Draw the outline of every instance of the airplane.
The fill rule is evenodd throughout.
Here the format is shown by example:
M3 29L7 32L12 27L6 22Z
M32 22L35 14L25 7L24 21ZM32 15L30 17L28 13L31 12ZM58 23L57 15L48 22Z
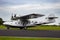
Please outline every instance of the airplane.
M38 25L41 25L51 23L55 22L55 19L59 17L52 16L50 17L45 18L49 20L48 21L37 23L39 22L35 21L37 22L29 20L30 19L35 19L33 18L37 19L35 18L46 16L42 14L36 14L32 13L34 14L30 14L22 16L16 16L16 14L13 16L12 14L11 21L6 21L2 24L4 25L8 28L6 29L10 29L10 27L14 28L27 29L29 27L34 27Z

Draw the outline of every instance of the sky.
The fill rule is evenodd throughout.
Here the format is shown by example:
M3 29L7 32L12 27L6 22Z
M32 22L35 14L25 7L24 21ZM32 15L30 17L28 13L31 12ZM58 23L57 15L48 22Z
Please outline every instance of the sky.
M53 14L59 18L55 20L57 21L54 23L57 23L55 24L60 23L60 0L0 0L0 18L4 18L2 19L6 21L9 20L10 20L12 14L16 14L21 16L24 15L34 13L43 14L47 16L50 14ZM41 20L42 20L42 19L41 18Z

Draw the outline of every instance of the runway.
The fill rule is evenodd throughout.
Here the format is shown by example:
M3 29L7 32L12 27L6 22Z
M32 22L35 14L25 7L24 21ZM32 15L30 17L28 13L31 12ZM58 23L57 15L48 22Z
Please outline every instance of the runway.
M24 37L49 37L60 38L60 31L53 31L41 30L0 30L0 36L11 36Z

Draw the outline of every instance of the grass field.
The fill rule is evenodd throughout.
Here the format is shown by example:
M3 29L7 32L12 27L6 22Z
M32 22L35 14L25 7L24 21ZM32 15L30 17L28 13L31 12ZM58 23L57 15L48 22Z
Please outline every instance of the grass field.
M40 30L60 30L60 26L52 25L40 25L40 26L29 28L28 29Z
M42 38L40 37L41 38L34 37L36 38L32 37L10 37L0 36L0 40L60 40L60 38Z
M31 27L27 29L29 30L60 30L60 26L52 25L39 25L41 26ZM8 29L4 26L2 25L1 24L0 29L5 30L3 29ZM9 29L16 30L21 30L18 28L11 28Z
M39 37L41 38L37 37L39 38L35 37L36 38L32 37L16 37L4 36L0 36L0 40L60 40L60 38L45 38ZM60 30L60 26L52 25L47 26L49 25L41 25L39 26L28 28L28 30ZM0 29L5 30L6 30L6 27L2 25L1 24ZM11 28L11 30L21 30L18 28Z

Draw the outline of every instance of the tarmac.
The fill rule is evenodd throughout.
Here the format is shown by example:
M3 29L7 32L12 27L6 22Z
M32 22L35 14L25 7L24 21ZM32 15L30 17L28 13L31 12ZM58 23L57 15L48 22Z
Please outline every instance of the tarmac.
M58 31L54 31L50 30L52 31L46 30L0 30L0 36L10 36L23 37L51 37L56 38L60 38L60 30Z

